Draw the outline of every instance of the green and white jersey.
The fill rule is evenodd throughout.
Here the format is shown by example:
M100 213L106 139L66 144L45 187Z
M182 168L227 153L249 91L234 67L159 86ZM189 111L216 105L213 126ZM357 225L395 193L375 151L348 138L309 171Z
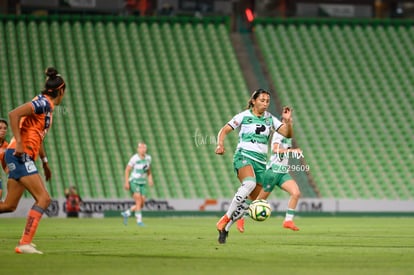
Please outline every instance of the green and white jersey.
M269 112L265 112L263 116L259 117L255 116L250 109L242 112L234 116L228 123L228 125L235 129L240 127L238 145L236 151L239 151L243 155L261 163L266 164L269 138L272 128L278 130L282 123Z
M132 169L129 177L129 181L138 181L139 184L146 184L147 182L148 170L150 169L151 161L151 156L146 154L144 158L142 160L141 158L138 154L134 154L131 158L128 163L128 166L132 167Z
M280 133L275 132L273 135L271 144L272 152L269 160L267 164L267 169L272 168L273 172L278 173L287 173L288 171L289 154L288 152L282 153L278 153L276 148L276 152L274 149L274 144L279 144L280 151L281 150L290 149L292 146L292 140L291 138L287 138L279 134Z

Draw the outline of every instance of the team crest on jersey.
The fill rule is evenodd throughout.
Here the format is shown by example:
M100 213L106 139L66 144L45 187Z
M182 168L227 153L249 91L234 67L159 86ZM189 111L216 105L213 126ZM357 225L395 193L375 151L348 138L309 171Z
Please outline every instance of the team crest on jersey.
M270 118L266 118L265 120L265 124L268 126L272 125L271 124L271 119Z

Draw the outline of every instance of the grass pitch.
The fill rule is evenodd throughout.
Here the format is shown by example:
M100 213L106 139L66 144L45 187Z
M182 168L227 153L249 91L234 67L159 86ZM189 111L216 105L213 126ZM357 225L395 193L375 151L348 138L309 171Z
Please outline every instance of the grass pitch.
M281 228L282 219L273 217L261 223L246 219L246 232L242 235L233 226L226 244L218 245L215 224L218 218L209 217L177 218L149 218L144 216L145 227L137 227L131 216L129 226L123 226L121 218L83 219L43 218L34 241L45 255L20 255L13 252L24 226L26 219L14 218L0 218L0 274L7 274L178 274L354 274L414 274L414 218L339 218L335 217L321 218L297 218L296 223L302 230L295 232Z

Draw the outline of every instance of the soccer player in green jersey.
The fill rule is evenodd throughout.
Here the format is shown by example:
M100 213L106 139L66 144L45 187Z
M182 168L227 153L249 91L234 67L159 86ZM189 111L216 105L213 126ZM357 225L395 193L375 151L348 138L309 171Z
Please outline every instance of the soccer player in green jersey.
M264 199L266 200L276 185L277 186L290 194L290 199L288 203L288 207L283 224L283 227L296 231L300 230L293 222L296 207L298 203L301 194L298 186L294 179L290 176L289 172L290 168L289 163L289 158L294 157L298 158L303 157L302 151L298 148L292 148L292 143L290 138L286 138L277 133L274 133L271 144L272 152L271 156L267 165L267 169L263 178L263 188L255 199Z
M130 191L135 202L135 205L120 214L124 217L124 224L127 225L128 218L134 210L138 226L144 226L144 223L142 221L142 213L141 211L144 206L148 190L147 189L147 182L149 186L153 186L153 180L151 170L151 156L147 154L147 146L144 142L139 142L137 149L137 153L132 156L127 165L125 169L125 179L124 188Z
M263 176L266 169L266 164L269 139L272 129L284 136L290 138L293 132L291 121L291 108L285 107L282 113L282 117L283 123L267 111L270 103L270 92L263 89L257 89L251 96L248 103L247 109L234 116L227 124L222 127L218 134L218 143L215 152L220 155L225 154L224 140L227 135L236 128L240 128L238 145L234 154L233 163L236 172L241 185L235 194L227 211L223 217L217 222L216 227L219 232L218 243L225 243L228 235L229 227L233 223L242 217L247 207L245 201L248 196L256 197L262 188Z

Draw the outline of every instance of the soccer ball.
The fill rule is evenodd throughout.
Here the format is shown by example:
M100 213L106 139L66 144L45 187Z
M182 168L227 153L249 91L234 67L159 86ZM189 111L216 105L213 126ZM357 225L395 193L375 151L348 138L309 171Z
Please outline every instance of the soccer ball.
M251 218L256 221L264 221L271 216L271 207L269 203L265 200L254 200L249 206L248 211Z

